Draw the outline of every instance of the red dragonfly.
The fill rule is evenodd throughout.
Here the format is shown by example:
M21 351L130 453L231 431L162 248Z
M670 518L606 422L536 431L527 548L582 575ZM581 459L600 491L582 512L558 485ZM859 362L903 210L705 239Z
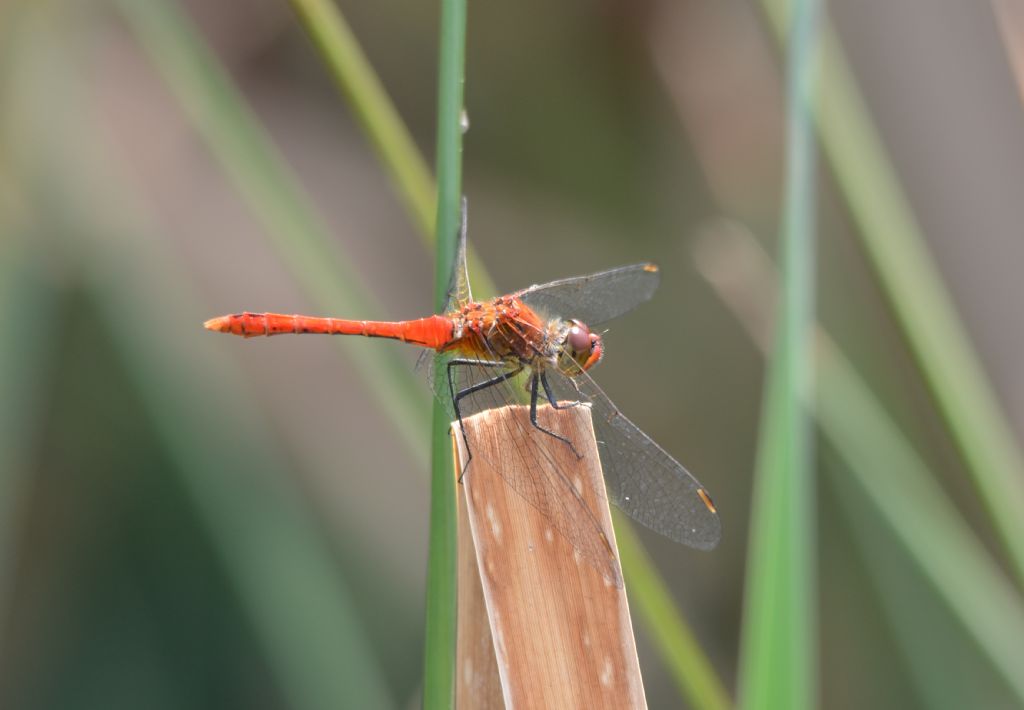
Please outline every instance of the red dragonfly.
M590 407L603 471L611 500L634 520L671 539L703 550L717 545L721 530L716 508L704 487L679 463L620 413L588 373L605 355L603 336L591 329L650 299L659 282L658 268L648 262L534 286L488 301L478 302L471 297L465 259L465 205L448 305L444 314L406 321L388 322L243 312L210 319L204 323L206 329L248 337L293 334L359 335L394 339L426 348L417 369L425 363L433 391L461 428L464 417L485 410L523 403L524 389L514 385L522 381L529 403L529 424L580 456L570 438L542 426L537 417L539 402L558 409L583 405ZM614 554L597 518L553 457L539 445L515 452L530 478L497 469L509 486L540 511L577 550L611 580L618 582ZM475 446L461 429L471 458ZM525 439L509 431L509 441ZM524 420L511 426L527 426Z

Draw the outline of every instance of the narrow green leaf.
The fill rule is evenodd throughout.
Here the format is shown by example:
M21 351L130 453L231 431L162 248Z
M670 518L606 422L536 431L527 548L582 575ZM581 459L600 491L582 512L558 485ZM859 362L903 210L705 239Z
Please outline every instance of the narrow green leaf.
M773 354L770 360L763 410L751 524L740 670L740 704L746 708L788 708L796 710L814 708L817 696L815 546L813 456L811 452L813 431L805 408L812 383L809 337L813 323L814 223L815 201L814 139L811 122L812 93L816 43L817 6L813 0L796 0L793 4L788 79L788 110L786 190L781 241L784 289Z
M858 232L954 440L960 448L993 525L1007 551L1019 584L1024 582L1024 458L963 327L862 100L837 38L831 31L822 38L822 87L815 117L824 151L859 228ZM762 0L779 38L785 35L783 8L777 0Z
M451 443L448 435L449 417L439 402L434 404L430 543L427 585L427 612L425 650L424 709L435 710L451 708L454 703L456 636L456 484ZM437 161L438 194L434 306L437 312L444 308L454 261L462 192L462 126L466 31L466 0L442 0L438 100Z

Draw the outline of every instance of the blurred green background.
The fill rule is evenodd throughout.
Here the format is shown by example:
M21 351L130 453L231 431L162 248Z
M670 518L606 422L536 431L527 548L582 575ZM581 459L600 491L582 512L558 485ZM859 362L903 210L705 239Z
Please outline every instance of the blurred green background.
M432 257L287 1L55 0L4 3L0 16L0 706L14 708L248 708L417 707L421 686L428 477L428 395L411 374L416 353L385 341L330 342L321 338L228 339L203 331L204 318L242 310L319 313L354 318L415 318L431 310ZM467 59L465 165L471 242L502 291L643 259L660 264L664 282L655 300L612 326L597 380L627 414L696 474L714 495L725 526L722 545L708 555L640 534L727 688L736 682L751 483L763 377L762 357L699 268L694 249L721 233L750 233L772 249L778 228L784 128L781 53L758 5L744 0L601 2L470 3ZM1024 61L1024 14L1005 3L832 3L831 16L890 160L1015 434L1024 427L1024 330L1020 326L1024 256L1024 123L1013 59ZM863 496L844 487L848 462L824 441L817 458L823 481L818 494L821 706L831 708L1016 707L1019 698ZM819 196L819 316L1008 578L1010 565L859 240L842 192L823 168ZM435 3L338 2L424 154L432 156L437 52ZM239 127L217 134L206 107L187 88L187 58L208 51L224 66L284 169L276 183L260 186L267 164L238 162L248 135ZM637 629L645 686L652 709L684 703L642 626ZM329 237L315 249L288 232L297 222ZM276 204L292 177L302 218ZM331 269L338 263L336 286L304 275L303 265ZM180 29L200 42L179 55L165 43ZM376 367L396 374L387 388L366 374ZM1020 585L1009 600L1021 614Z

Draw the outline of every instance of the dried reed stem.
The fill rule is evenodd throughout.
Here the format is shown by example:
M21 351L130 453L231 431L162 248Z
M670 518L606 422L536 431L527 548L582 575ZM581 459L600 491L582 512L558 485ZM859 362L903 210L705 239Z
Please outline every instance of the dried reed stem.
M624 587L613 583L554 527L549 517L514 490L496 471L508 477L553 476L550 470L523 470L524 457L514 455L515 447L543 446L577 488L614 548L614 537L589 409L582 407L557 411L545 406L538 411L541 424L570 438L584 456L579 461L567 446L552 445L551 437L510 417L527 418L526 407L507 407L478 414L464 420L468 438L474 444L472 462L462 481L464 495L459 497L461 525L458 541L459 598L458 603L457 708L647 708ZM550 495L560 492L569 499L550 502L554 507L579 505L571 491L542 483ZM457 426L453 426L460 468L467 454ZM619 581L622 575L616 559L614 565Z

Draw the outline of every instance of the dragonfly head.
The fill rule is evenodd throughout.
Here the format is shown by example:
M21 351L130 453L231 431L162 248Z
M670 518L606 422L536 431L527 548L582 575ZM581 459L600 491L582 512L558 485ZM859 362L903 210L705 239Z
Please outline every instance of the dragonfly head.
M597 364L602 358L604 353L602 340L600 335L591 331L588 326L578 320L572 320L567 323L568 327L563 343L562 356L571 360L572 369L578 368L584 372Z

